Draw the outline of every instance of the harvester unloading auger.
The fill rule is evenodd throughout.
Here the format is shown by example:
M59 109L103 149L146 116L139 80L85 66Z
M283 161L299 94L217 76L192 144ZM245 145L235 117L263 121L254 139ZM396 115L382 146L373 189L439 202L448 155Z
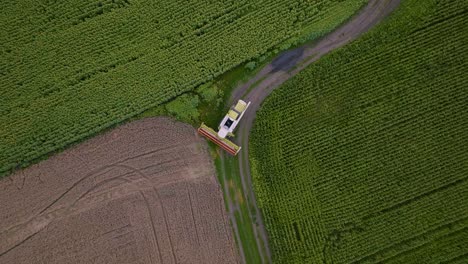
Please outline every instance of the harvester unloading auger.
M226 150L229 154L233 155L237 155L241 148L226 138L228 136L233 136L233 132L236 127L250 104L250 102L247 103L240 99L235 106L231 107L226 115L221 122L218 128L218 132L202 123L198 129L198 133L204 136L214 143L221 147L222 149Z

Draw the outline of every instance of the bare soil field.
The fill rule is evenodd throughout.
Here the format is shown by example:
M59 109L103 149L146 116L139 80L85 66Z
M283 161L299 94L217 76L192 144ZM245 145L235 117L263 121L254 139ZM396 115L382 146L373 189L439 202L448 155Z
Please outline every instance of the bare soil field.
M207 146L192 127L166 118L150 118L127 124L92 139L38 164L32 166L0 181L0 263L237 263L239 259L226 213L221 190L216 180L214 166L208 152Z

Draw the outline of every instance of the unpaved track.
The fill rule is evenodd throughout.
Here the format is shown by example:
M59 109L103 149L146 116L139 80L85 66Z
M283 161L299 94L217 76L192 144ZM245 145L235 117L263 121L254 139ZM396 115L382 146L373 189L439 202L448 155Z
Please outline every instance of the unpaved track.
M191 126L165 118L149 118L124 125L76 146L0 181L0 263L184 263L238 263L239 258L224 206L223 196L215 175L215 169L206 144Z
M235 237L238 242L238 247L240 258L241 260L245 260L245 253L243 248L241 244L240 246L241 240L240 235L237 223L236 222L235 213L236 211L240 211L238 203L234 203L234 202L231 198L229 183L227 179L226 171L224 170L225 168L225 160L224 151L220 156L221 165L222 171L221 170L222 175L219 176L226 180L224 180L224 184L223 188L225 191L225 199L227 200L227 204L228 208L226 208L229 213L228 215L229 217L230 223L232 223L232 226Z
M257 111L264 100L274 89L278 87L287 80L295 75L307 66L334 49L341 47L360 36L381 21L393 11L399 4L401 0L370 0L367 6L362 9L356 16L333 32L313 44L307 44L295 49L282 53L271 63L266 66L255 76L246 83L241 85L235 89L230 99L230 105L240 99L252 102L250 106L238 128L236 141L243 147L239 155L239 169L241 176L245 197L249 201L254 205L256 217L256 223L252 223L257 240L257 245L260 245L260 238L266 248L266 256L263 256L265 262L271 262L271 253L269 249L267 236L262 219L261 213L258 208L253 191L248 154L249 140L249 136ZM246 96L244 96L251 86L258 83Z

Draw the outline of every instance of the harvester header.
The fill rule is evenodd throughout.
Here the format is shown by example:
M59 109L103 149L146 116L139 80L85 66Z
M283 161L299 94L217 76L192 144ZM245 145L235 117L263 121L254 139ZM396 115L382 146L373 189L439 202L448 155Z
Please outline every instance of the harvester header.
M237 155L241 148L225 137L231 137L234 135L233 132L249 106L250 102L247 103L242 100L239 100L236 105L230 108L228 112L222 120L218 128L218 132L202 123L198 129L198 133L204 136L211 141L219 146L230 154L233 155Z

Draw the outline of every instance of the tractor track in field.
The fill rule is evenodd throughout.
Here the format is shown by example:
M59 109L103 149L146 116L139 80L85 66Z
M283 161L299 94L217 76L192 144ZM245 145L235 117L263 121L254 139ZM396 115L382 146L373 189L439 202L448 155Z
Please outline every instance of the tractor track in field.
M252 226L261 257L263 262L267 263L271 262L271 252L269 248L267 234L263 222L261 213L256 203L250 172L250 167L248 155L249 143L249 136L257 111L261 104L270 93L286 81L298 73L310 64L316 61L324 55L354 40L380 22L392 12L399 4L401 0L369 0L367 5L352 18L350 20L319 40L282 53L278 56L270 63L262 68L256 75L247 82L240 85L234 90L228 104L231 105L239 99L252 102L249 109L245 114L236 134L238 135L236 141L243 147L238 158L240 175L244 196L244 200L248 201L255 209L255 222L252 222ZM235 221L234 213L240 206L227 195L226 198L229 205L229 217L231 221ZM238 236L238 223L232 222L235 236ZM242 246L239 244L241 256L244 257ZM250 218L253 219L253 212L249 209ZM264 249L260 248L263 243ZM256 89L249 89L254 86ZM249 261L244 258L244 262Z
M239 263L239 259L219 186L207 145L196 133L192 126L164 117L158 117L135 121L98 136L28 168L17 172L0 181L0 210L2 217L0 224L0 263L76 263L78 259L82 263Z

